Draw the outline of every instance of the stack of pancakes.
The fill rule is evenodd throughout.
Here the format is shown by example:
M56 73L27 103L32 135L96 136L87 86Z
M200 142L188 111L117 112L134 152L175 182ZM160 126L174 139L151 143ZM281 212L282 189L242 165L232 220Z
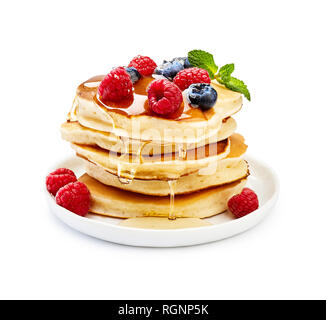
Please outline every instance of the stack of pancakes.
M247 148L241 135L234 133L236 129L236 122L231 116L240 110L242 105L242 95L227 89L213 81L212 85L218 93L216 104L209 110L203 111L190 105L185 97L180 109L175 114L164 117L153 114L148 106L146 88L153 78L143 78L135 84L133 98L119 103L103 103L98 96L97 89L104 76L97 76L86 81L78 87L73 106L68 116L68 121L61 126L62 138L70 142L77 155L84 160L86 172L79 180L87 185L91 194L91 212L103 215L125 218L154 216L174 218L183 217L204 218L226 211L228 199L235 194L240 193L244 186L249 172L247 163L243 158Z

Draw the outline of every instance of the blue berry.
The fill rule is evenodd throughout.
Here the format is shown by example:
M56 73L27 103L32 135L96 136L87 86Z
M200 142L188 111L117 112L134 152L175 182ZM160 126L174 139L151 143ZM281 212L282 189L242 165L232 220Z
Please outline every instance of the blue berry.
M163 75L163 76L171 81L173 81L174 78L178 72L186 68L188 68L192 67L187 57L176 57L170 61L164 60L162 64L155 69L154 73L158 75Z
M133 84L137 82L141 77L141 75L135 67L126 67L125 69L126 71L129 75Z
M207 110L214 106L218 96L216 91L210 84L202 83L197 83L189 86L187 93L187 97L191 105L196 108L197 107L201 108L203 110Z
M188 58L187 57L184 62L184 68L190 68L194 66L189 62Z
M178 58L174 58L171 62L177 61L182 64L184 68L188 68L193 67L190 63L188 59L188 57L176 57Z
M174 77L175 77L178 72L184 69L183 65L179 62L178 61L175 61L167 63L165 68L163 69L162 74L163 76L171 81L172 81Z
M162 75L163 74L163 70L166 68L170 67L172 64L171 62L164 60L162 64L156 67L155 71L154 69L154 74L158 75Z

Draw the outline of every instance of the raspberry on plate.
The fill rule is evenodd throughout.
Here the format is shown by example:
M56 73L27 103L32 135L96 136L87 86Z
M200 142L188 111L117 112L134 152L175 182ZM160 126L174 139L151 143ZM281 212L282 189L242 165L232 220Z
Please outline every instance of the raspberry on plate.
M134 57L129 64L128 67L135 67L142 76L148 76L152 75L154 71L157 66L155 62L150 58L146 56L143 56L139 55L135 57Z
M130 77L126 70L122 66L114 69L103 79L98 88L99 95L104 101L108 101L117 102L125 99L131 96L133 92L132 91L132 82Z
M202 69L200 68L195 67L191 68L188 68L180 71L175 77L173 81L182 91L188 88L191 84L198 83L206 83L210 84L211 80L207 71L207 70Z
M55 196L58 190L62 187L68 184L68 183L75 182L77 179L74 173L74 172L69 169L64 168L60 168L49 174L46 178L46 185L47 189L51 194Z
M254 191L248 188L244 188L241 193L230 198L228 202L228 206L230 211L238 218L242 217L258 209L259 205L258 197Z
M168 80L162 79L151 82L147 90L149 106L150 106L151 110L157 114L163 115L167 115L176 112L179 108L183 100L182 93L178 87Z
M84 183L78 181L70 183L63 187L58 191L55 199L57 204L76 214L81 216L85 216L88 212L90 207L90 193L87 187Z

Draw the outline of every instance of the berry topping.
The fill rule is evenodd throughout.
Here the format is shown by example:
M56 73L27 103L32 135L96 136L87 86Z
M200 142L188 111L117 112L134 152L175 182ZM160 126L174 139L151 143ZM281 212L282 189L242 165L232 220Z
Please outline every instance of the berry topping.
M130 77L126 70L122 67L119 67L112 70L102 81L99 86L98 91L101 98L105 101L111 101L115 102L120 101L127 98L132 95L132 82Z
M208 72L205 70L200 68L194 67L195 68L190 68L182 70L176 75L173 81L182 91L188 88L191 84L198 83L208 83L208 85L211 81Z
M174 77L175 77L178 72L184 69L183 66L180 62L176 61L172 62L169 62L165 64L163 68L162 75L166 78L172 81Z
M178 58L174 58L171 62L177 61L178 62L182 64L184 68L188 68L192 67L192 66L189 61L188 58L189 57L176 57Z
M146 56L143 56L139 55L135 57L134 57L129 64L128 67L135 67L139 72L142 76L148 76L152 75L154 71L157 66L155 62L150 58Z
M172 63L169 61L164 60L162 64L156 67L154 71L154 74L161 75L163 75L164 68L165 69L169 67L171 67Z
M73 182L68 184L60 189L57 194L55 199L57 204L76 214L81 216L85 216L88 212L90 207L90 193L87 187L84 183L79 181Z
M182 93L178 87L171 82L163 79L159 79L152 82L150 84L147 91L148 93L148 100L151 110L158 114L163 115L167 115L176 112L179 108L183 100Z
M47 189L51 194L55 196L59 189L69 183L74 182L77 180L75 174L70 170L65 168L61 168L49 174L46 178L46 185Z
M168 79L172 81L178 72L186 68L190 68L191 66L187 57L177 57L179 58L175 58L171 61L167 61L165 59L162 64L155 69L154 73L158 75L162 75Z
M194 107L200 107L203 111L207 110L213 107L217 99L217 93L215 89L209 84L203 83L196 83L198 84L194 84L190 85L187 91L187 97L189 101L192 105Z
M240 194L236 195L229 199L228 204L229 210L238 218L242 217L254 211L259 207L259 203L258 198L255 192L252 190L248 188L244 188L242 192Z
M137 82L141 77L140 73L138 71L135 67L129 67L125 68L126 71L129 75L133 84Z
M178 72L184 69L182 64L181 63L177 61L171 62L167 62L165 61L164 63L156 68L154 72L155 74L162 75L166 78L172 81L173 81L173 79Z

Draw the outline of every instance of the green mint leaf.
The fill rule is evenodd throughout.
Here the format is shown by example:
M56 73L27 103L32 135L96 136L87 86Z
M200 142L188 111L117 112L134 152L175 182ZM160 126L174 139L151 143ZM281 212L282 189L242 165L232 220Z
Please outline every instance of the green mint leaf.
M247 87L244 82L240 80L233 77L230 77L229 81L225 83L224 82L225 87L226 87L231 90L242 93L249 101L251 100L250 93Z
M231 75L234 70L234 65L233 63L231 64L227 64L220 68L219 72L217 77L221 80L219 81L224 84L230 80Z
M216 79L220 83L230 90L242 93L249 101L251 100L250 93L247 87L244 82L238 79L231 76L234 70L234 64L227 64L220 68L219 72L217 74L218 66L216 65L212 54L202 50L193 50L188 53L188 60L194 67L198 67L207 70L211 79Z
M207 70L211 79L214 79L214 75L215 75L219 67L215 64L214 60L213 55L205 51L201 50L193 50L188 53L188 59L191 64L195 67L201 68Z

